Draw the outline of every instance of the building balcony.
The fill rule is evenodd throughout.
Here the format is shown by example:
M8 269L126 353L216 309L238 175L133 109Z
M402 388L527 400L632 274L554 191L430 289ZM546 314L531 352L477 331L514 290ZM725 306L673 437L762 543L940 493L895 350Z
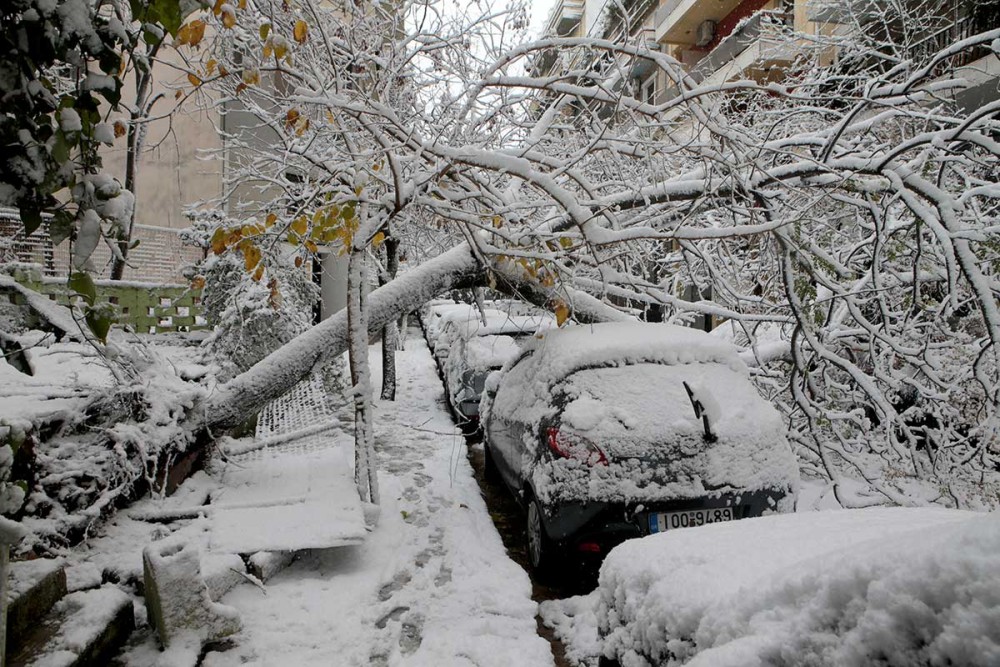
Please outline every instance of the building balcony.
M759 79L771 79L773 72L778 71L790 64L798 52L796 45L789 41L783 30L793 24L793 14L770 11L760 11L742 22L710 52L699 60L690 70L689 76L695 83L708 85L720 83L739 77ZM666 91L666 101L680 94L675 86Z
M654 16L656 41L672 44L693 45L704 41L704 33L700 34L700 28L707 21L718 23L732 12L741 4L741 0L666 0L656 11Z
M724 81L751 68L761 69L785 65L791 62L797 52L796 46L788 41L787 35L782 33L783 29L793 25L794 14L761 10L742 22L710 52L696 64L691 73L692 77L697 81L702 82L721 73L732 73L722 77Z
M585 0L557 0L549 14L543 35L565 37L574 35L580 25L584 15Z

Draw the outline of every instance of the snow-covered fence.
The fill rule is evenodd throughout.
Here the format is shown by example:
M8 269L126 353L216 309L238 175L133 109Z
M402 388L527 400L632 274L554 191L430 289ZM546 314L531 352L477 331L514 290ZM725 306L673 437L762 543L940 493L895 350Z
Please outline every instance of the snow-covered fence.
M98 302L108 302L114 305L118 313L118 322L130 326L136 333L157 333L209 329L210 325L203 314L201 289L181 284L165 284L123 281L96 280ZM21 284L62 305L68 305L74 297L64 278L43 275L42 267L17 267L13 272L13 277ZM24 297L18 293L13 293L8 296L15 303L20 303Z

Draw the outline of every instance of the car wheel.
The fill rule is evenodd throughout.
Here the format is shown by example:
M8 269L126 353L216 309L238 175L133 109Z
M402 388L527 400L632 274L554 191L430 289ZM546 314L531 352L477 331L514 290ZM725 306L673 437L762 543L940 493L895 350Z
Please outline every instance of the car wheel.
M531 498L527 510L527 534L529 562L533 570L537 573L543 574L549 571L553 555L553 547L552 543L546 534L542 520L542 511L537 499Z
M499 471L496 465L495 458L487 441L484 441L484 478L490 482L498 482L500 479Z

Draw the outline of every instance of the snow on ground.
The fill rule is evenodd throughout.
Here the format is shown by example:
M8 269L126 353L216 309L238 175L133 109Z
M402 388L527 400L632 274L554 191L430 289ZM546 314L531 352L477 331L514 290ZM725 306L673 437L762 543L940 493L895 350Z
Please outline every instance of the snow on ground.
M266 592L252 586L239 586L221 601L240 610L244 626L232 650L207 654L205 667L247 664L274 665L552 665L551 647L536 634L535 607L527 574L507 557L466 459L465 444L446 411L443 391L428 350L416 330L411 330L406 350L397 354L399 384L396 402L378 402L376 425L383 502L380 523L362 545L309 552L266 584ZM380 378L380 353L372 348L372 377ZM351 446L347 434L340 434L345 446Z
M626 543L612 551L602 567L598 589L589 595L542 604L543 616L567 644L569 657L594 663L599 654L616 658L625 666L684 664L715 667L765 665L1000 665L1000 516L936 508L877 508L773 516L660 534Z

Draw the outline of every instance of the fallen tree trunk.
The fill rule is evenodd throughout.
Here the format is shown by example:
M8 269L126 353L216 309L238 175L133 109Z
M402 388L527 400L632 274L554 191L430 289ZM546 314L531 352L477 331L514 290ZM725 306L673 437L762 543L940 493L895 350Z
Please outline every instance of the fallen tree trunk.
M492 271L496 280L496 288L546 308L556 299L567 302L576 321L585 322L630 319L628 315L583 292L564 285L553 288L544 288L519 276L503 273L493 265L487 268L476 258L467 244L462 244L406 272L370 293L368 327L370 335L380 332L386 324L448 290L486 285L488 272ZM215 431L236 427L264 407L268 402L283 395L321 363L347 350L348 336L347 311L342 310L303 333L218 389L206 407L203 426Z
M347 309L340 311L306 331L221 387L206 406L204 425L213 430L232 428L256 413L270 401L284 394L327 359L343 353L347 349L348 335ZM482 281L484 272L467 245L462 244L411 270L369 294L368 330L372 335L382 330L387 322L419 306L439 294L450 289L470 287Z

